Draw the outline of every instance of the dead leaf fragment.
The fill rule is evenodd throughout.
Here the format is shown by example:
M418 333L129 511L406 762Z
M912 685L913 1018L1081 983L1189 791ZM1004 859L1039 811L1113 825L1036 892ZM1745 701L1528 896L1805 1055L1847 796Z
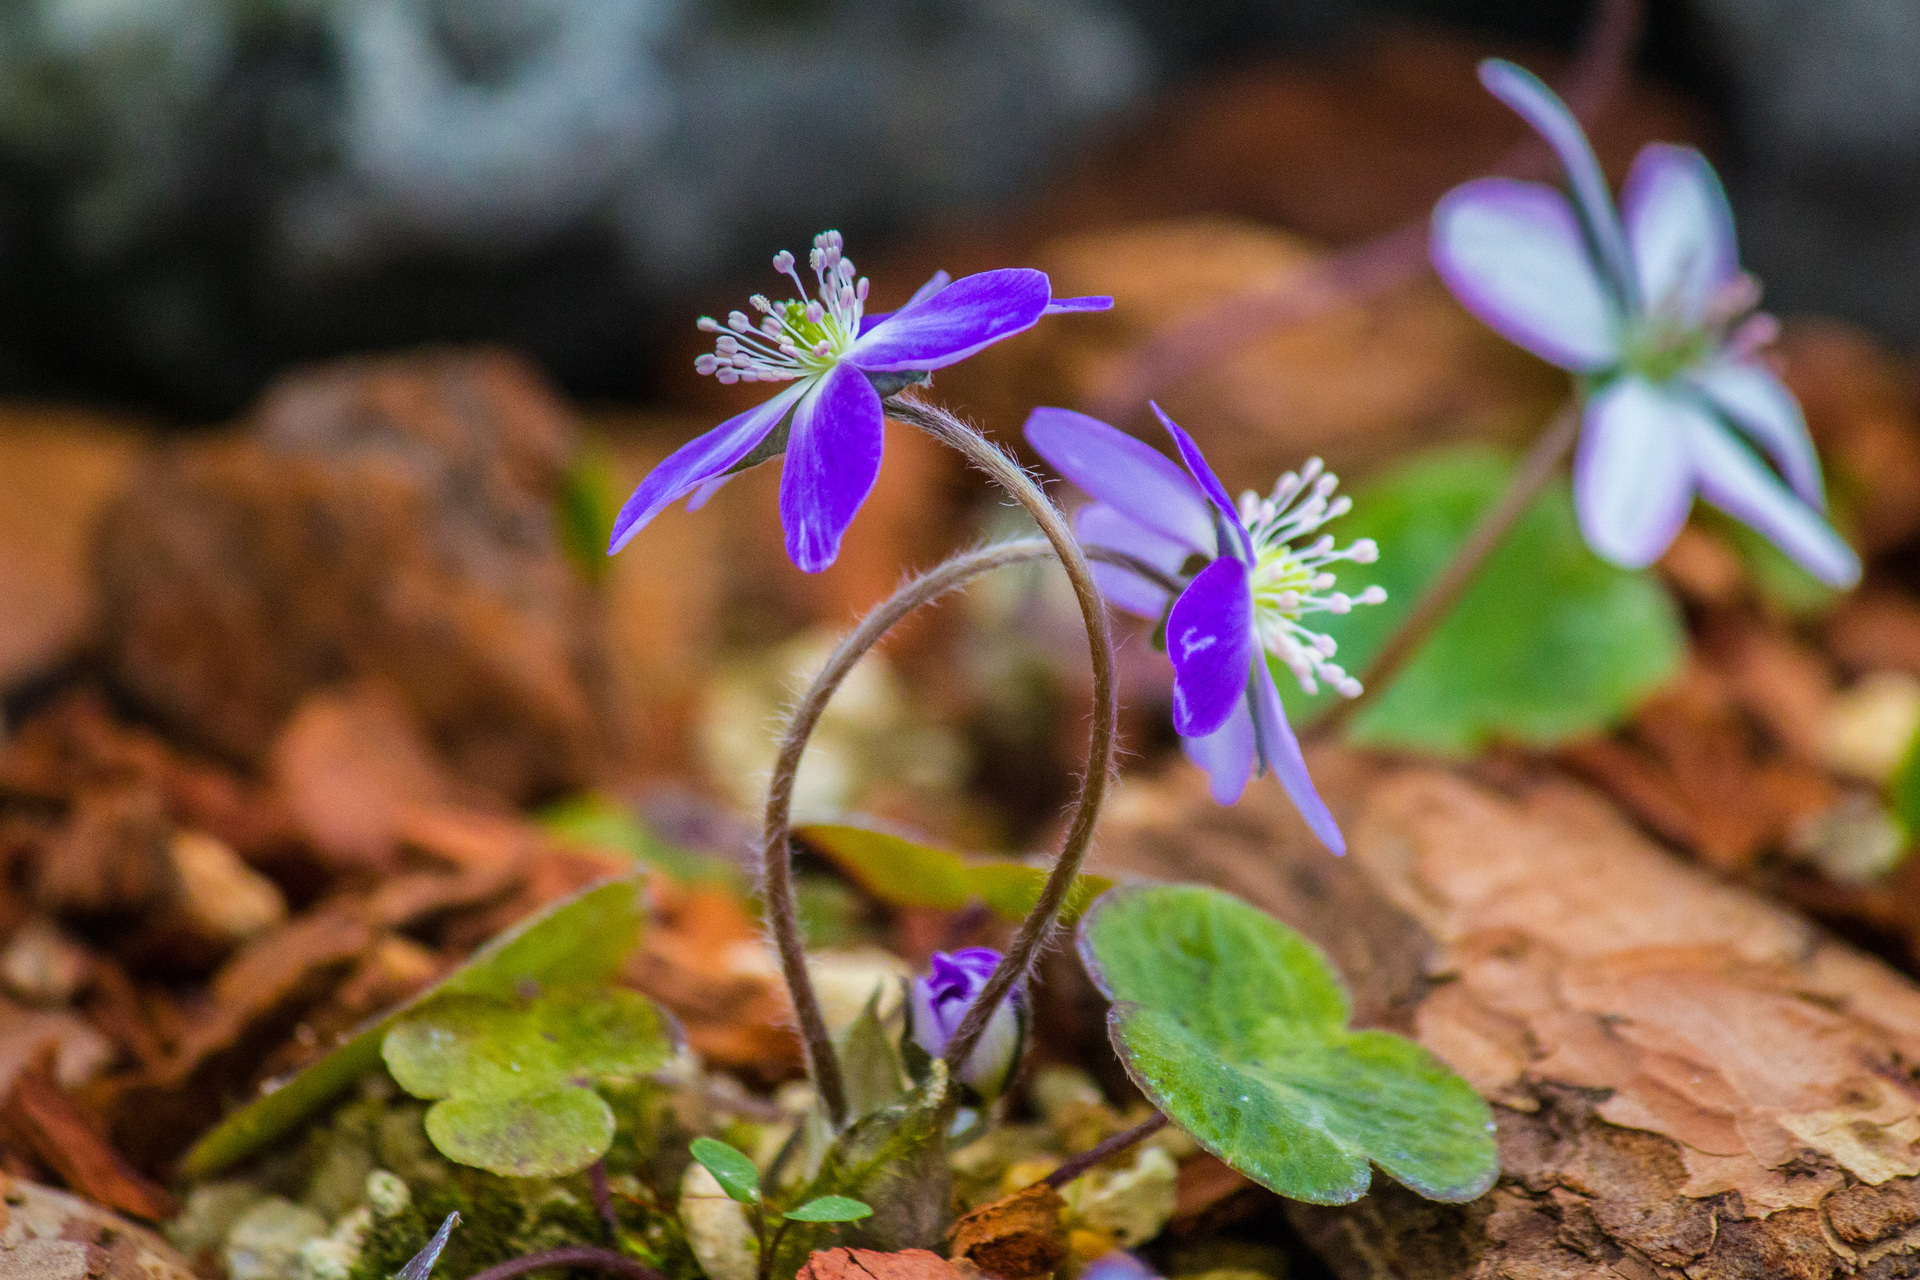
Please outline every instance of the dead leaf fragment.
M843 1247L812 1253L795 1280L963 1280L962 1273L946 1260L927 1250L916 1249L888 1252Z
M22 1143L72 1188L109 1207L152 1221L164 1220L179 1210L175 1198L140 1174L96 1132L89 1121L59 1087L34 1067L19 1073L0 1111L0 1128L13 1140Z
M1061 1217L1066 1205L1057 1190L1042 1182L972 1211L956 1221L947 1235L952 1258L969 1260L983 1271L1007 1280L1031 1280L1052 1274L1066 1258L1068 1248L1066 1231Z

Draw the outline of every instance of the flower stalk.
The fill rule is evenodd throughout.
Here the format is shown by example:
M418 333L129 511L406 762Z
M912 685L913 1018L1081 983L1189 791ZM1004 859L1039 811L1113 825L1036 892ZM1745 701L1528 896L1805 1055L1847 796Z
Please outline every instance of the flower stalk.
M1016 461L951 412L918 400L896 397L887 400L888 416L922 430L962 454L1019 503L1039 525L1045 540L1020 541L957 556L910 581L867 617L835 649L797 705L784 732L771 781L762 842L763 881L770 925L806 1051L809 1069L830 1121L837 1127L848 1122L845 1086L824 1014L807 972L792 873L791 804L800 759L827 703L858 660L906 615L989 570L1051 553L1067 573L1086 623L1093 674L1094 713L1087 766L1082 776L1069 828L1035 905L947 1043L944 1061L956 1074L970 1058L1000 1004L1026 974L1052 932L1085 857L1111 773L1117 723L1117 701L1106 607L1087 558L1062 514Z
M1487 560L1549 484L1572 451L1581 427L1581 404L1577 395L1557 412L1539 436L1494 506L1484 515L1446 565L1368 663L1360 676L1361 692L1337 702L1313 724L1308 734L1315 738L1335 738L1369 702L1379 697L1447 616L1476 579Z

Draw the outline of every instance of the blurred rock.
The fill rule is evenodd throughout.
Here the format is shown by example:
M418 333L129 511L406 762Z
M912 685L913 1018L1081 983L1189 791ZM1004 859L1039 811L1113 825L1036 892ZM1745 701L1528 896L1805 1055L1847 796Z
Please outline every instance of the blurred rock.
M601 608L560 550L552 512L574 440L567 414L532 372L503 354L436 352L395 359L349 362L291 376L267 394L243 435L174 447L150 464L102 522L98 557L110 661L122 686L178 731L232 755L258 763L303 695L346 678L375 675L391 682L458 774L504 797L527 800L591 778L605 747L606 655Z
M8 1280L155 1280L195 1280L187 1261L154 1233L77 1196L18 1179L6 1179L6 1223L0 1230L0 1276Z
M684 0L265 0L92 5L29 0L0 7L0 166L23 173L15 200L0 202L0 271L33 290L32 325L0 322L0 379L58 369L135 384L203 412L230 410L290 359L443 336L452 323L529 347L579 386L630 387L635 367L631 333L665 293L769 252L765 240L858 216L873 225L999 201L1028 185L1093 123L1136 101L1148 80L1148 48L1112 0L998 0L962 6L883 0L852 4L688 3Z
M84 645L94 621L95 588L87 557L88 534L103 507L115 497L147 442L132 424L73 411L7 406L0 409L0 694L67 661Z

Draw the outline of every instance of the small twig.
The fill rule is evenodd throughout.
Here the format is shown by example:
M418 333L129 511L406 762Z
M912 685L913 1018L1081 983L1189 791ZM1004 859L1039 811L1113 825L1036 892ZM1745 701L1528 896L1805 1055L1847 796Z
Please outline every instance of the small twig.
M469 1280L508 1280L540 1270L572 1266L593 1268L634 1280L669 1280L661 1272L623 1254L593 1246L564 1246L508 1260L473 1275Z
M1140 1124L1107 1138L1088 1150L1073 1157L1050 1173L1038 1183L1058 1190L1120 1152L1161 1130L1170 1122L1165 1114L1157 1113Z
M1428 268L1428 223L1424 212L1395 229L1321 258L1318 262L1227 297L1206 310L1148 339L1124 364L1107 391L1091 397L1087 410L1097 417L1123 423L1141 412L1145 401L1159 389L1213 361L1260 333L1305 321L1339 304L1367 302L1412 282ZM1590 126L1613 102L1627 76L1628 63L1637 45L1643 17L1643 0L1603 0L1578 57L1563 82L1563 96L1581 124ZM1533 179L1550 173L1555 159L1544 141L1530 134L1493 165L1492 172Z
M1577 440L1581 419L1581 401L1576 397L1559 410L1543 431L1492 509L1484 516L1359 675L1363 689L1356 698L1340 700L1311 725L1310 734L1318 739L1337 735L1368 703L1380 696L1472 584L1487 559L1548 484Z
M589 1166L588 1173L590 1189L594 1204L607 1230L609 1242L617 1244L619 1239L619 1227L608 1177L603 1158Z
M959 451L1022 506L1039 527L1067 575L1081 610L1088 640L1092 674L1093 713L1089 751L1068 830L1035 904L1022 921L1001 960L968 1008L942 1056L949 1069L957 1075L986 1030L998 1005L1027 973L1055 928L1059 913L1075 885L1112 773L1118 713L1108 613L1086 556L1060 511L1013 458L955 415L925 402L897 397L886 402L891 417L922 430Z

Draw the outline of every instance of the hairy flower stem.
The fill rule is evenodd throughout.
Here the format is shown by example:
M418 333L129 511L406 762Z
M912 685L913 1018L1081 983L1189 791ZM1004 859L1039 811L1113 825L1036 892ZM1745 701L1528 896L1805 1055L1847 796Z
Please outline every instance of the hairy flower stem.
M975 999L948 1044L943 1060L957 1076L985 1031L996 1008L1029 969L1052 932L1086 855L1111 776L1117 723L1117 697L1107 608L1087 560L1064 515L1014 459L952 413L920 401L896 397L887 402L889 415L956 449L1020 504L1040 528L1067 575L1083 615L1092 667L1093 712L1089 752L1069 828L1035 905L1022 921L1001 961Z
M634 1280L669 1280L661 1272L625 1255L606 1249L590 1246L566 1246L526 1255L500 1263L473 1275L469 1280L508 1280L535 1272L566 1267L589 1268Z
M1359 675L1363 688L1359 696L1337 702L1310 728L1311 737L1324 740L1338 735L1368 703L1380 696L1471 586L1486 561L1553 478L1575 444L1581 421L1581 400L1576 396L1556 413L1523 460L1508 486Z
M1045 1185L1057 1191L1112 1157L1159 1131L1170 1122L1165 1114L1157 1113L1140 1124L1107 1138L1088 1150L1073 1157L1051 1172L1036 1185Z
M810 1072L833 1125L847 1123L845 1087L824 1015L807 973L792 879L791 804L800 758L829 700L858 660L906 615L989 570L1051 554L1060 560L1072 583L1087 627L1093 667L1095 712L1089 755L1070 828L1033 910L950 1040L945 1059L952 1070L967 1059L995 1009L1026 971L1049 935L1084 858L1111 771L1117 711L1107 616L1087 559L1059 511L1015 461L954 415L915 400L889 399L889 415L955 448L1021 503L1046 535L1045 540L1022 540L959 555L909 581L869 615L835 649L794 710L783 736L770 785L762 847L763 879L769 921L806 1050Z

